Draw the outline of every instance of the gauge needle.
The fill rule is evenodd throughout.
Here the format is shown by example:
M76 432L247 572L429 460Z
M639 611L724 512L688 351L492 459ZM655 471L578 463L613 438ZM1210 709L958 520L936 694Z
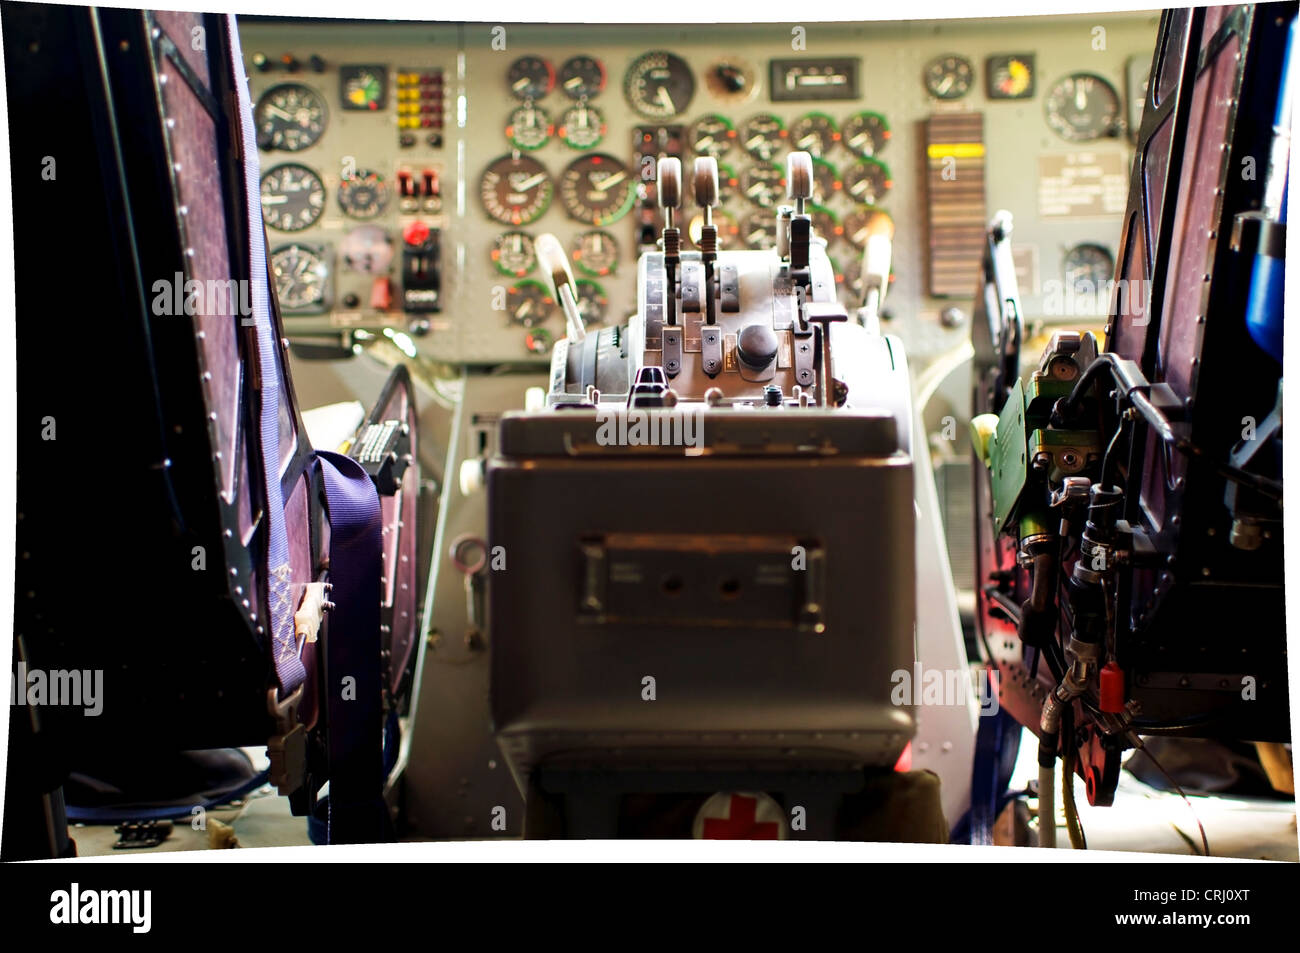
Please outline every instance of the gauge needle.
M1082 83L1075 87L1075 104L1077 109L1083 112L1087 107L1087 94Z
M296 121L295 117L289 113L273 104L268 104L266 107L266 111L283 119L291 122Z
M626 178L626 171L621 171L608 177L602 182L596 186L596 190L602 192L608 191L612 187Z
M515 186L516 191L523 192L527 191L544 181L547 173L543 172L534 175L519 183Z
M662 105L672 113L676 112L675 106L666 86L660 86L657 94L657 98Z
M951 87L955 79L950 75L946 75L937 88L939 93L946 93Z
M269 196L263 196L261 200L263 205L275 205L284 204L289 201L289 197L286 195L271 195Z

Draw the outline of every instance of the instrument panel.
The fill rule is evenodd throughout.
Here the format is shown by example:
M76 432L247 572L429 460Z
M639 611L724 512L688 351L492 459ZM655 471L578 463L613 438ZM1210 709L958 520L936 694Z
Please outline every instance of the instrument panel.
M536 237L552 231L570 252L585 320L594 325L623 322L635 306L636 257L656 240L661 226L653 192L658 157L710 155L718 159L722 202L715 215L722 247L770 247L776 207L785 201L784 159L794 149L814 156L814 225L836 269L841 298L851 308L860 303L859 264L868 222L887 214L895 228L893 276L884 312L916 361L949 349L966 335L982 224L1000 207L1013 212L1022 301L1027 318L1076 322L1112 274L1132 155L1132 59L1150 63L1157 13L969 21L690 26L443 24L241 18L261 152L262 204L281 303L290 337L353 340L380 333L432 361L467 364L544 361L564 321L537 268ZM698 237L701 218L688 195L682 218L689 248Z

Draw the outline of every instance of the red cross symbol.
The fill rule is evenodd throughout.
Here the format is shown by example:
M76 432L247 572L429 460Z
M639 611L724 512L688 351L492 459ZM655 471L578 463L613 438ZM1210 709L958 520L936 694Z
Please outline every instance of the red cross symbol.
M778 839L779 824L775 822L756 823L757 799L733 793L730 799L728 818L708 818L703 821L703 839L726 839L745 840Z

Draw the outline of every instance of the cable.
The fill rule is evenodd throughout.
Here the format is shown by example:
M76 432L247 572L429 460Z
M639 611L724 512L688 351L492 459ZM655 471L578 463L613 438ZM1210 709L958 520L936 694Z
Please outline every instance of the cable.
M1191 813L1197 825L1201 838L1204 856L1210 856L1210 850L1208 844L1208 839L1203 825L1193 806L1181 787L1165 770L1159 762L1143 745L1136 749L1145 755L1172 786L1183 800Z
M1074 793L1074 771L1075 757L1072 752L1068 752L1063 755L1062 784L1062 802L1064 807L1067 831L1073 848L1077 850L1087 850L1086 838L1079 818Z

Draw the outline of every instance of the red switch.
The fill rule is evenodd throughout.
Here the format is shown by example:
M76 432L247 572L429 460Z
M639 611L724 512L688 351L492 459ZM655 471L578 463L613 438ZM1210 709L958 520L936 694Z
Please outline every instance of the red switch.
M422 246L428 241L430 234L430 229L428 225L421 221L417 220L407 225L403 232L403 237L406 244L417 248Z
M422 175L424 187L424 193L429 196L440 196L440 186L439 177L437 171L430 168L423 169Z
M371 290L370 307L378 311L386 311L390 309L392 302L392 285L390 279L384 276L374 277Z
M1125 698L1124 671L1113 660L1106 663L1099 673L1099 706L1102 711L1110 713L1122 713L1125 709Z

